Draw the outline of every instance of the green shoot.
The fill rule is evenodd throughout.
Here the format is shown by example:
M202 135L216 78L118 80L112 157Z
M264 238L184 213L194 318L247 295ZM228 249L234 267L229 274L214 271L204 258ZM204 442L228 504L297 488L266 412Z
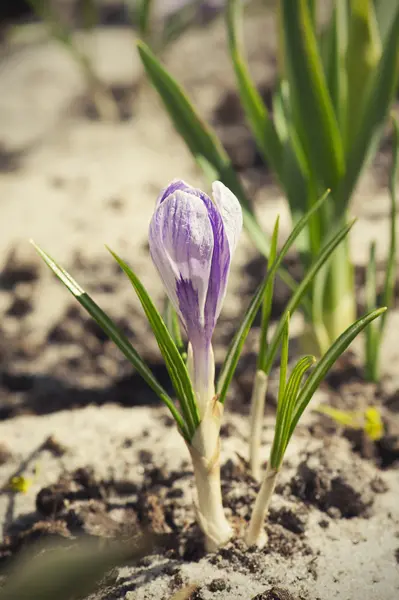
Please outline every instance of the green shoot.
M282 348L280 366L280 383L277 408L275 433L265 476L255 504L246 535L246 541L249 546L256 545L263 547L268 540L263 527L264 520L268 512L271 499L288 444L301 417L320 384L337 359L346 349L356 336L375 319L383 314L386 309L385 307L370 312L350 326L336 341L328 350L315 366L305 382L301 387L302 378L316 360L313 356L306 356L299 360L293 369L287 383L286 377L288 361L288 344L289 314L284 323L282 338Z
M392 117L393 130L392 151L393 155L389 186L391 207L390 214L390 242L381 302L389 308L392 305L394 294L396 272L397 226L396 190L399 171L399 127L396 118ZM386 323L386 313L378 323L374 323L366 330L365 341L365 376L370 381L377 382L380 377L380 354L382 341ZM366 272L366 305L368 310L375 306L377 298L377 270L375 254L377 249L374 241L370 248L369 260Z
M182 416L174 405L173 401L156 379L144 361L125 336L113 322L70 275L61 267L46 253L38 246L32 242L33 246L41 257L55 274L104 331L108 336L119 348L132 365L151 388L169 409L179 428L183 436L186 440L190 439L192 435L191 431L187 426Z

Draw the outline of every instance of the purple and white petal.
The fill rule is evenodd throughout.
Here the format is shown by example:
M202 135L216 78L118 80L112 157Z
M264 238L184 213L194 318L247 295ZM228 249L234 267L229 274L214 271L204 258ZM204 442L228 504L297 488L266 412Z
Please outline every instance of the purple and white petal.
M206 333L210 340L220 312L225 295L230 265L230 252L229 245L222 218L215 205L212 202L208 208L208 214L212 227L214 238L214 245L208 292L205 308L205 313Z
M167 290L169 297L180 316L189 336L197 336L199 332L203 330L205 323L204 312L208 289L214 246L214 236L206 205L199 197L178 189L158 206L153 216L150 226L149 239L151 255Z
M162 191L157 198L155 210L159 207L160 204L177 190L188 191L192 190L193 188L183 180L175 179L166 187Z
M222 217L230 249L230 258L233 255L242 229L243 222L241 205L236 197L224 184L219 181L215 181L212 186L213 197L216 205Z

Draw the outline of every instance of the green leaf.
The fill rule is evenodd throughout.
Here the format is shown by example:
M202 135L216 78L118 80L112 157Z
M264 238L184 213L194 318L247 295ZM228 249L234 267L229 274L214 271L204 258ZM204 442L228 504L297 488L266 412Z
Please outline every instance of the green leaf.
M60 266L44 251L32 241L31 242L38 253L58 278L93 318L108 336L118 347L133 366L149 386L167 406L172 414L185 439L189 439L188 432L182 417L170 397L156 379L153 374L144 361L125 336L118 328L115 324L70 275Z
M373 381L377 381L378 377L378 363L379 347L381 339L380 330L377 323L373 321L366 330L366 340L365 363L366 379ZM366 273L366 309L369 311L375 307L377 302L376 259L376 246L374 241L370 246L370 251L369 260Z
M261 329L260 334L260 346L257 361L257 370L265 370L265 362L268 346L268 331L272 305L273 295L275 276L272 276L266 286L262 304ZM268 262L268 264L272 264L276 260L278 239L279 223L279 215L276 220L272 236L270 252Z
M265 161L271 165L278 178L282 181L281 160L281 144L274 125L261 96L251 78L248 67L244 58L241 27L243 7L242 0L228 0L226 14L228 36L230 53L236 76L238 89L245 114L258 147Z
M346 115L347 105L347 88L346 55L348 38L349 18L349 13L348 0L336 0L329 26L322 35L320 40L321 50L329 92L341 133L343 139L345 139Z
M284 456L289 440L289 434L291 422L296 403L299 390L303 377L308 369L315 363L315 357L309 355L300 359L293 369L285 389L284 394L281 400L281 406L277 413L275 433L270 457L271 465L274 469L279 469L283 460Z
M143 42L138 42L138 50L145 69L153 85L159 94L170 116L175 127L184 140L196 160L206 160L223 181L239 199L245 213L251 213L249 202L241 185L232 167L231 162L216 135L199 116L181 88L161 64L155 56Z
M386 269L386 273L382 298L383 304L389 308L392 304L394 293L396 274L396 264L397 230L397 209L396 205L397 191L396 193L399 170L399 126L396 118L392 115L392 122L393 126L392 135L392 165L390 175L390 182L389 187L391 204L390 223L390 245L388 259ZM381 331L384 329L387 312L381 317Z
M385 0L374 0L374 7L379 29L380 37L382 41L383 47L389 34L391 25L395 19L396 14L398 7L397 3Z
M344 177L338 188L335 198L337 205L337 211L341 212L345 210L367 158L371 157L375 149L388 114L389 107L396 91L399 68L399 5L385 44L381 58L370 81L365 100L361 107L361 126L353 140L348 156L347 169Z
M334 189L342 176L344 169L344 160L342 142L338 125L324 75L322 63L319 55L317 42L306 0L281 0L282 29L284 40L284 54L287 77L289 82L291 103L298 133L301 139L312 172L318 173L318 183Z
M151 27L151 21L152 11L154 7L153 4L154 4L153 0L139 0L137 9L138 19L138 26L139 34L145 39L147 39L150 33Z
M281 340L281 356L280 361L279 384L279 388L277 406L277 415L276 419L278 420L282 413L283 409L283 400L285 395L287 380L287 373L289 354L289 331L290 315L291 314L287 313L284 320L283 324Z
M179 399L182 411L191 437L193 436L200 422L199 413L189 375L185 364L163 320L144 287L138 278L125 262L115 253L111 249L107 248L129 279L137 294L157 341L159 347L163 356L169 373L177 395Z
M142 42L138 42L138 50L145 69L150 80L157 91L176 129L183 139L200 167L204 170L206 175L212 174L213 179L215 175L237 196L242 208L244 225L251 239L260 252L267 257L269 253L270 245L253 212L243 187L225 151L213 130L201 119L182 89L161 64L147 46ZM295 282L287 272L282 269L279 274L281 278L291 289L295 289Z
M186 350L181 334L180 325L177 313L174 309L172 304L168 298L166 298L165 305L165 311L164 320L170 334L179 351L183 358L186 354Z
M321 207L328 197L328 191L312 207L297 223L274 262L270 267L263 281L251 301L229 347L217 381L216 389L221 403L224 403L229 385L231 381L241 353L243 345L258 311L265 293L265 289L269 282L276 272L287 253L302 231L305 228L313 214Z
M323 248L312 265L308 270L287 304L273 335L268 347L267 354L265 358L265 372L269 374L276 354L283 330L285 317L287 313L293 314L296 309L299 305L303 296L314 281L316 276L327 263L329 258L335 249L346 237L353 225L355 221L341 228Z
M301 390L298 396L289 434L289 440L300 418L315 392L326 375L340 355L344 352L353 340L367 325L386 311L386 306L372 311L360 318L342 333L318 362L314 369Z
M348 43L346 55L347 90L347 116L345 147L350 148L353 136L357 135L361 113L360 106L364 97L370 77L374 72L381 55L381 44L376 17L374 9L373 0L352 0L350 4L350 13Z

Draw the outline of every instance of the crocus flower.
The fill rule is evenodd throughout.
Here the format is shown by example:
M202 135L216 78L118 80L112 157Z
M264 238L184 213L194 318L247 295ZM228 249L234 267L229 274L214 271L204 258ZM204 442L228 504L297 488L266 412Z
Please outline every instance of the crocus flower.
M218 180L212 184L213 200L201 190L192 187L181 180L175 180L164 189L158 198L150 226L149 235L150 253L172 303L179 316L189 341L189 356L188 367L192 378L200 413L204 411L207 404L214 394L214 366L211 339L225 296L231 260L242 226L242 214L240 205L234 194Z

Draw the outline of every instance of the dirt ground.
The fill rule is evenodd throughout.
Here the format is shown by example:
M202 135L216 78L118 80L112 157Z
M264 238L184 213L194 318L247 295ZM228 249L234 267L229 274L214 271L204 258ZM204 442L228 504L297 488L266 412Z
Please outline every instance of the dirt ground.
M0 568L37 537L73 541L82 533L103 541L145 527L173 537L171 547L156 550L136 565L120 568L89 599L165 600L188 582L199 585L191 599L395 600L399 592L399 390L398 305L390 312L383 349L382 380L379 385L365 383L361 366L362 344L359 340L330 375L311 404L289 448L267 526L270 542L265 551L246 550L239 538L215 554L206 556L194 522L192 474L188 454L167 412L114 347L37 258L28 240L32 238L58 260L120 325L166 387L168 378L134 292L103 246L105 242L126 259L161 306L164 293L148 255L147 232L157 194L172 178L180 177L197 186L207 187L143 76L131 31L126 28L100 28L92 40L77 36L91 54L100 77L119 94L121 115L128 118L114 125L96 120L79 69L64 49L35 26L17 34L0 48L0 521ZM262 225L270 233L276 215L281 214L283 237L290 227L286 202L261 164L234 95L234 77L228 60L223 22L217 21L180 38L162 57L174 75L183 83L203 115L215 125L247 187ZM239 535L248 519L258 486L247 473L248 412L257 336L254 328L230 392L222 435L222 478L226 509ZM377 239L377 258L382 270L388 243L387 142L360 184L351 212L359 217L350 240L358 275L360 304L362 296L361 284L371 239ZM235 257L226 302L215 336L215 358L220 362L237 320L266 267L244 233ZM274 33L270 19L257 16L246 20L246 36L253 75L267 96L274 79ZM354 410L379 405L384 421L384 436L373 443L362 434L340 428L311 408L326 401L335 407ZM276 384L272 380L264 429L264 455L266 460L273 433ZM9 478L21 475L33 480L25 494L7 490ZM276 318L287 300L287 291L278 285L273 313ZM299 336L303 323L298 315L294 320L294 333ZM298 273L294 254L288 264Z

